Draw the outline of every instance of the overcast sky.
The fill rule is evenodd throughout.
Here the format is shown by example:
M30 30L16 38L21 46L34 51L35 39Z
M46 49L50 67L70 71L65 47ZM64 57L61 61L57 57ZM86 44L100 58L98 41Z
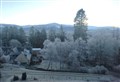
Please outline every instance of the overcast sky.
M120 0L0 0L0 23L12 24L25 25L43 24L52 23L69 24L74 24L73 20L76 15L77 11L82 8L85 10L88 20L88 25L99 26L119 26L120 28Z

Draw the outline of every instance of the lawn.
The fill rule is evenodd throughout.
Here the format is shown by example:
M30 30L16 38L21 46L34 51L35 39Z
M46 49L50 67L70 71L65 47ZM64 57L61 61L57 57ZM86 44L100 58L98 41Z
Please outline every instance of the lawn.
M21 76L23 72L26 72L27 74L27 79L26 81L22 81L20 80L15 82L120 82L120 80L117 78L111 75L104 75L92 74L78 73L62 72L55 72L47 71L43 71L29 70L16 65L6 64L4 64L4 68L0 68L0 70L2 74L2 79L1 77L0 82L10 82L14 75L20 76L19 77L21 80ZM34 80L35 79L37 80Z

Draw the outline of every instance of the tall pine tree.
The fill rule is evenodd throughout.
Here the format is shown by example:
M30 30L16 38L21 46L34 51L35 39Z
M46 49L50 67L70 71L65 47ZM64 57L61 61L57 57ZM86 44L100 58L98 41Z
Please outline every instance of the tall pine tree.
M56 37L60 38L61 41L64 42L66 38L64 30L63 31L63 27L62 24L59 30L58 36Z
M19 33L18 37L19 35L18 39L22 44L26 44L24 43L28 40L27 39L25 32L21 26L19 29Z
M55 41L56 36L56 32L52 27L49 31L48 35L48 39L53 42Z
M77 38L82 38L83 40L87 42L87 31L86 33L87 29L87 25L86 21L87 19L85 13L86 12L82 9L80 9L77 13L75 18L74 21L75 22L74 27L74 32L73 36L74 40L79 39Z
M45 29L43 27L41 30L41 37L40 44L41 42L40 48L43 48L45 46L43 44L44 42L47 38L47 33Z

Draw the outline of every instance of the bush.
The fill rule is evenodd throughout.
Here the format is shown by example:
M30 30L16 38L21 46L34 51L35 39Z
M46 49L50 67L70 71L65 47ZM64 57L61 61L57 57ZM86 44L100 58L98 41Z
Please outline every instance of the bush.
M26 72L22 73L22 80L26 80L27 76Z
M81 67L79 71L82 73L88 73L88 68L86 67Z
M14 75L13 80L14 81L20 80L19 79L19 77Z
M114 72L116 72L120 73L120 65L116 66L114 66L113 69Z
M108 72L107 68L103 67L105 66L100 66L96 65L98 66L93 67L88 70L89 73L98 74L106 74Z
M38 79L34 77L34 80L38 80Z

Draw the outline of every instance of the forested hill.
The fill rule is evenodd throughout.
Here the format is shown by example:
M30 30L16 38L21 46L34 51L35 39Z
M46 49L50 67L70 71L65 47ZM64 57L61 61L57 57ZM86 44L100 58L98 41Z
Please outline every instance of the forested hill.
M73 31L74 27L73 29L73 25L62 24L54 23L48 23L50 24L46 24L34 25L28 25L22 26L11 24L0 24L0 27L19 27L17 28L22 27L24 27L22 28L26 31L29 31L30 27L34 27L35 29L39 29L46 28L44 29L48 30L52 28L56 30L58 30L60 28L61 24L65 32L66 31ZM100 27L92 26L88 26L88 30L93 30L101 28L110 28L108 27Z

